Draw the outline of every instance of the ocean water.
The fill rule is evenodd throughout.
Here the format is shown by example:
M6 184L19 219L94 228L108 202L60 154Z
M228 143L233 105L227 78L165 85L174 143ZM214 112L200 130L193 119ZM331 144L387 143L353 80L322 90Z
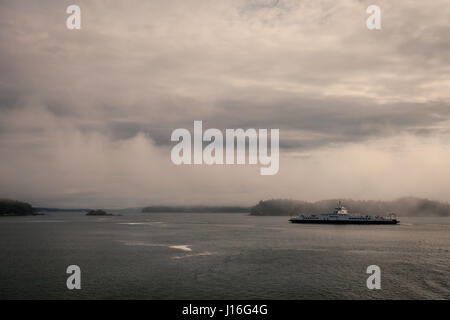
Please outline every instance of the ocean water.
M288 223L288 217L256 217L243 214L171 213L148 213L106 217L88 217L81 213L50 213L44 216L26 217L0 217L0 299L450 299L450 218L401 218L401 225L379 226L301 225ZM77 264L81 269L81 290L68 290L66 286L66 267ZM369 290L366 286L366 267L374 264L381 268L381 290Z

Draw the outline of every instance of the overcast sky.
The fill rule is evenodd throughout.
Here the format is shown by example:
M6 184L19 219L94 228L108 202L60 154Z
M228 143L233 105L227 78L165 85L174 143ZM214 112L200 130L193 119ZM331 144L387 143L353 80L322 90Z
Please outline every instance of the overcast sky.
M401 196L419 196L450 202L450 2L446 0L417 1L297 0L139 0L44 1L0 0L0 197L24 200L38 206L79 207L121 207L160 204L253 204L261 199L286 198L313 200L330 198L391 199ZM280 128L280 170L276 176L260 176L259 165L211 166L176 166L170 161L171 132L178 127L193 130L193 120L202 120L205 128ZM66 6L76 3L82 8L82 30L72 32L66 28ZM371 4L380 5L382 12L382 30L371 31L366 28L366 8Z

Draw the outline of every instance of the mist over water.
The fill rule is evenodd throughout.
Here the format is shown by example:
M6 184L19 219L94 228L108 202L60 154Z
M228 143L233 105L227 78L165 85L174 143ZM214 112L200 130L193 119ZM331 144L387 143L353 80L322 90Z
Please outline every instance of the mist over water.
M106 217L89 217L81 213L52 213L45 216L29 217L1 217L0 225L0 299L116 299L120 298L131 299L449 299L450 245L450 218L401 217L401 225L387 226L294 225L288 223L287 217L256 217L243 214L174 213L128 214ZM367 290L365 269L373 263L381 267L381 290ZM73 264L81 267L81 290L69 291L66 287L66 267Z

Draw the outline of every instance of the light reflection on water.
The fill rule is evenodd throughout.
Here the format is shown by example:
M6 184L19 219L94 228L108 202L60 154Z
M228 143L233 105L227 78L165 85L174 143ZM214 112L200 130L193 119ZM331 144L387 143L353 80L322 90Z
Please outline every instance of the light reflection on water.
M105 218L89 217L81 213L52 213L45 216L27 217L0 217L0 298L64 299L68 298L207 299L449 299L450 243L450 218L401 218L402 224L395 226L377 226L295 225L287 223L288 217L256 217L240 214L171 213L167 214L127 214ZM65 288L66 267L72 264L80 265L82 272L82 290L70 291ZM366 288L366 267L372 264L380 265L382 275L382 290L372 292Z

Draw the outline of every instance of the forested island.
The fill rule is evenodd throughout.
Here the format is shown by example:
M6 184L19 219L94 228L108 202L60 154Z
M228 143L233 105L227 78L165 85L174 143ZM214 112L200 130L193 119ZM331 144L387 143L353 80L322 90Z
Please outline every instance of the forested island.
M37 214L33 208L29 203L14 200L6 199L0 199L0 216L20 216L33 215L37 215Z
M88 216L112 216L113 214L105 212L106 211L102 210L98 209L100 210L91 210L87 213L85 214Z
M230 206L150 206L148 207L144 207L142 210L143 213L157 213L155 212L164 213L250 213L250 207Z
M350 214L375 215L383 215L389 213L394 213L399 216L433 216L450 217L450 205L447 203L420 198L408 197L404 197L391 201L363 200L350 200L352 199L343 200L343 204L348 210ZM250 214L257 216L291 216L305 214L313 214L330 213L337 205L340 199L332 199L313 202L301 201L285 199L273 199L271 200L261 201L250 209Z

